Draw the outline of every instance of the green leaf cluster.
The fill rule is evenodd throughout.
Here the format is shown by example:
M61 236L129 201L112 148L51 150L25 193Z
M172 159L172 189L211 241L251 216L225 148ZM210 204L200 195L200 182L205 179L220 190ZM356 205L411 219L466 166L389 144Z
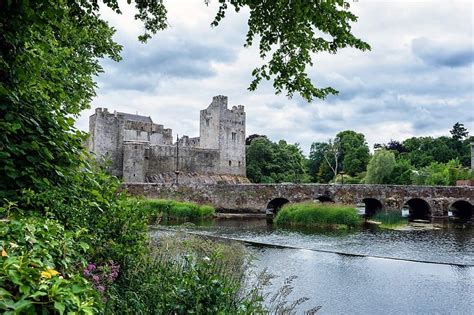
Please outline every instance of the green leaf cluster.
M0 227L0 247L2 251L2 257L0 257L0 309L6 314L37 314L73 312L77 314L94 314L100 309L102 302L90 283L81 276L82 268L85 264L83 257L89 246L79 241L81 230L74 232L64 230L63 226L56 221L38 217L30 217L23 219L5 220Z
M252 140L250 144L246 148L247 177L253 182L258 183L269 183L292 182L299 183L309 181L306 170L306 160L301 150L298 145L288 144L282 140L277 143L271 141L264 137L260 137Z

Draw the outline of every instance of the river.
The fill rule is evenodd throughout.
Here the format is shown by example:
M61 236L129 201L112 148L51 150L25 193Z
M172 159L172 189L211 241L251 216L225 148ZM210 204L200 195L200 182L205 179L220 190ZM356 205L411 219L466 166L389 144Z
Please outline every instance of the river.
M291 284L293 290L288 297L289 301L307 296L308 300L296 309L298 313L316 306L321 306L319 314L474 314L474 229L455 229L396 231L363 229L351 231L317 231L282 229L268 225L265 219L219 219L192 225L187 224L185 230L190 233L246 241L256 257L253 266L252 275L266 269L276 276L265 290L271 295L284 285L285 279L295 276ZM183 229L180 227L167 225L152 232L158 235L164 230Z

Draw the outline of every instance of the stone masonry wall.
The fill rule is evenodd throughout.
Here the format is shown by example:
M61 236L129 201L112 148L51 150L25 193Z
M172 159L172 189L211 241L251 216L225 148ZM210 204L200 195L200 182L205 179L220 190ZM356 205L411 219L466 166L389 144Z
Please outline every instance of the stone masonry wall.
M153 198L173 199L196 202L202 204L211 204L221 211L265 213L268 203L275 198L284 198L292 202L315 200L319 197L326 196L337 202L352 204L361 204L365 198L374 198L382 202L384 212L400 212L407 201L414 198L420 198L429 203L433 217L447 215L447 208L455 201L464 200L474 204L474 187L463 187L407 186L385 185L330 185L308 184L252 184L218 185L178 185L152 184L125 184L125 188L133 195L138 195Z

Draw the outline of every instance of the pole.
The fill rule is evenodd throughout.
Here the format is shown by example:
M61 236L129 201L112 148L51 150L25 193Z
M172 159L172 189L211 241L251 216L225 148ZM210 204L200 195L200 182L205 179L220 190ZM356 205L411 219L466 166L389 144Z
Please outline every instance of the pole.
M175 184L178 185L179 167L179 136L177 133L176 150L176 168L175 172L176 176Z

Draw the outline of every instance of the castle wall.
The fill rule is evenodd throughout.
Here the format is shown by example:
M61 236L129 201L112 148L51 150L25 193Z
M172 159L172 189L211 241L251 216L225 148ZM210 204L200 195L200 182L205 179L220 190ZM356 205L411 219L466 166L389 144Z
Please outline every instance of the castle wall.
M191 147L179 147L178 171L185 173L191 173L212 174L217 173L219 162L219 154L218 150L203 149ZM176 151L177 149L175 145L171 146L165 145L167 146L151 146L149 149L149 155L147 176L151 176L162 173L173 172L176 170Z
M148 167L148 158L147 153L148 147L148 143L144 142L132 141L125 141L123 147L123 178L125 182L134 182L141 183L145 182L146 174Z

